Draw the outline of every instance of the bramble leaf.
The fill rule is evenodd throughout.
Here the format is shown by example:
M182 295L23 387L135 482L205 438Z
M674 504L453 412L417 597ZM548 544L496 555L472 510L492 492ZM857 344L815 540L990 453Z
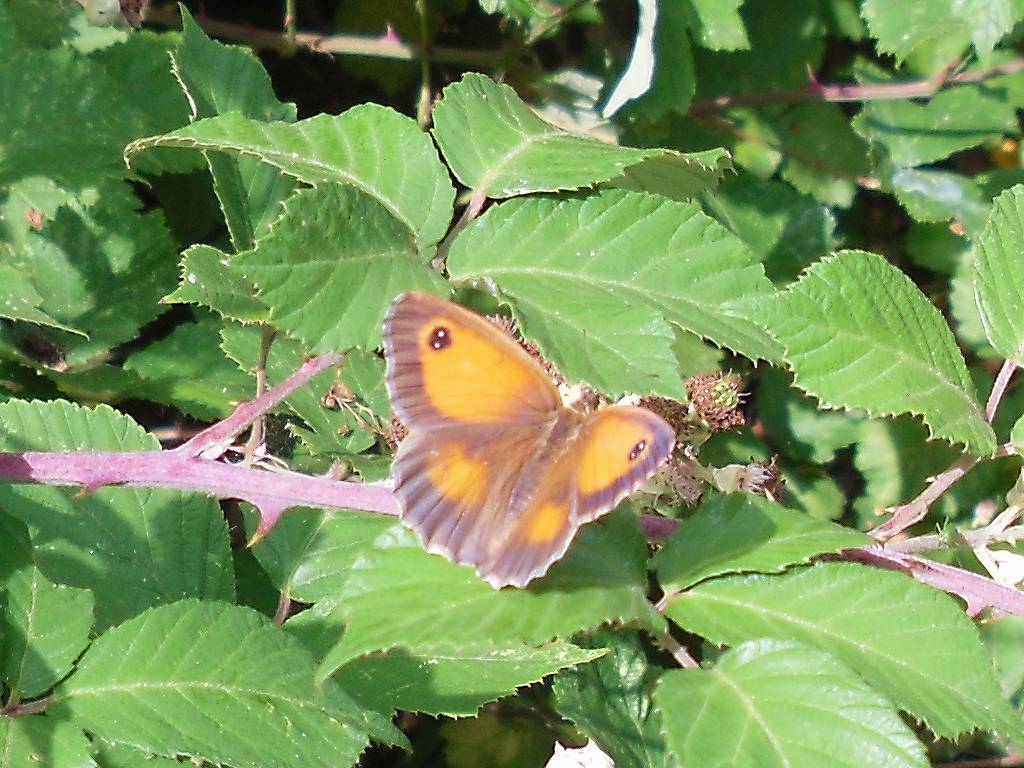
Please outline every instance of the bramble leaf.
M1001 37L1009 31L1022 12L1008 0L940 0L936 2L922 0L900 3L890 3L885 0L865 0L863 14L872 36L876 38L880 52L894 54L900 62L922 45L937 37L945 39L958 50L972 42L980 56L987 56Z
M603 655L605 649L587 650L565 642L555 642L534 648L526 645L505 644L499 645L467 639L457 644L422 649L414 654L398 649L357 659L341 668L334 678L360 705L382 712L398 710L454 717L475 715L482 705L513 693L519 687L529 685L564 668L585 664Z
M82 731L73 725L53 718L35 715L26 717L0 717L0 768L22 768L27 765L36 768L97 768L92 758L90 742Z
M586 647L607 647L607 655L589 663L559 673L554 679L552 690L557 711L574 723L579 730L598 744L604 752L614 759L616 768L668 768L675 763L665 749L663 718L651 700L654 684L660 673L660 667L649 659L639 635L632 631L599 630L583 640Z
M427 257L450 224L455 192L429 138L407 117L377 104L362 104L338 116L322 114L293 124L253 121L237 113L202 119L187 127L169 133L132 142L124 151L129 159L149 148L180 147L256 158L307 184L317 185L333 183L353 185L384 208L401 224L423 257ZM402 162L381 162L381 158L400 158Z
M923 720L937 735L951 737L976 728L996 729L1017 741L1024 739L1024 724L1001 695L975 627L951 598L904 575L848 563L820 563L780 576L731 577L704 582L675 597L664 612L672 621L716 644L734 645L761 638L794 641L826 651L848 666L900 708Z
M354 346L372 348L380 343L383 319L393 298L408 289L440 294L445 290L440 276L424 264L410 241L408 230L379 201L351 186L327 184L299 192L288 199L282 216L252 250L237 255L231 263L258 287L258 299L269 308L271 324L304 342L312 352L342 351Z
M875 416L890 416L902 413L920 414L933 435L954 443L963 443L977 455L990 455L995 448L995 436L985 420L961 353L945 320L908 277L876 254L849 250L820 261L805 272L798 281L772 299L761 303L757 314L776 339L783 344L797 386L818 398L826 408L860 408Z
M798 765L802 768L861 767L867 755L872 762L898 768L926 768L930 765L923 747L889 701L865 684L863 680L828 653L789 641L756 640L739 645L720 657L712 668L670 671L662 677L654 696L666 722L666 739L682 764L739 768L781 768Z
M667 591L684 589L702 580L726 573L747 571L780 572L790 565L805 563L813 556L868 544L872 539L864 533L787 509L766 499L748 494L720 494L706 501L695 515L683 521L653 560L662 588Z
M23 523L0 511L0 592L6 599L0 602L0 676L15 697L24 700L36 697L50 688L71 669L72 665L87 645L93 622L93 596L89 591L52 583L37 568L28 534Z
M990 219L979 241L974 264L975 294L989 342L1005 357L1019 363L1024 361L1024 314L1021 310L1021 298L1024 294L1024 267L1019 256L1024 248L1024 185L1017 185L998 196L993 203Z
M225 317L245 322L265 321L268 313L266 307L255 297L256 289L229 262L229 255L211 246L199 244L184 250L180 264L180 282L177 290L160 300L165 303L187 303L204 305Z
M341 642L327 654L319 674L325 677L361 654L400 647L416 654L440 644L463 642L468 634L480 642L499 644L541 643L610 621L639 621L646 625L659 625L661 620L646 599L645 557L646 545L630 512L624 510L582 528L566 557L527 589L495 590L469 568L425 552L413 532L398 524L387 530L352 563L349 577L338 595L338 617L346 626Z
M210 601L187 600L149 610L105 633L87 651L74 674L56 690L50 710L54 715L70 720L105 742L126 742L153 753L167 756L188 755L212 762L260 768L269 764L291 767L352 765L366 744L367 727L356 707L332 683L321 689L313 683L313 657L293 638L252 609Z
M254 120L295 123L296 106L278 101L274 95L269 75L252 52L241 48L226 46L206 36L184 7L182 13L182 42L172 54L174 70L194 109L193 120L237 111ZM244 250L252 247L257 237L265 233L280 211L280 204L294 189L295 181L277 168L250 157L234 157L211 152L206 157L229 232L236 250Z
M675 186L677 195L688 195L714 186L723 171L719 162L705 162L700 155L692 156L666 149L621 147L569 133L539 118L509 86L497 84L483 75L469 73L459 82L447 87L433 113L435 138L453 172L462 184L491 198L501 198L530 193L577 189L621 178L633 171L642 179L649 174L658 174L662 186ZM645 168L645 162L657 163L657 168Z
M762 268L739 240L693 206L650 195L606 190L587 197L563 199L544 197L509 201L492 207L457 237L448 258L448 270L456 280L492 280L502 294L514 300L514 310L526 336L537 341L547 357L570 379L583 379L596 388L612 393L652 391L679 397L682 387L671 350L671 322L752 358L773 357L779 350L758 326L731 313L731 304L772 292Z

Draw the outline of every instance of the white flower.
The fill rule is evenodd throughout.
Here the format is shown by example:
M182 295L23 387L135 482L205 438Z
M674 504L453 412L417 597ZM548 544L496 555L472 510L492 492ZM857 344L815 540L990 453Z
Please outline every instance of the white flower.
M613 760L606 754L591 740L583 748L575 749L566 748L556 742L554 752L545 768L615 768Z

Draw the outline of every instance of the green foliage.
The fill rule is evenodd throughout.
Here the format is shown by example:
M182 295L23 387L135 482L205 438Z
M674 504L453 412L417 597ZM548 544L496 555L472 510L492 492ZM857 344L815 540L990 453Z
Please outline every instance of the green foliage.
M672 760L666 751L663 735L663 720L661 712L652 702L652 691L660 671L659 665L652 661L639 634L632 632L615 632L605 630L594 633L588 642L608 646L607 655L585 666L561 672L552 683L556 709L563 716L572 721L579 730L595 741L623 768L654 768L671 765Z
M859 532L786 509L760 498L742 494L715 496L705 503L697 514L683 522L652 561L661 585L667 590L679 591L710 577L744 571L781 572L788 566L807 561L816 555L864 545L870 538Z
M1017 304L1024 285L1024 273L1020 268L1019 245L1024 236L1024 186L1017 185L996 197L990 220L980 239L978 256L975 262L975 280L977 300L988 338L993 347L1005 357L1019 362L1024 354L1024 322Z
M761 576L731 577L702 584L672 600L665 613L680 626L717 644L735 645L759 638L790 640L814 646L837 657L898 706L925 722L937 734L952 737L985 724L1004 731L1018 742L1024 735L1020 719L1000 697L990 664L981 653L977 629L951 599L900 574L871 572L855 564L824 563L777 578ZM899 605L900 620L893 623L890 611ZM908 644L916 649L913 655L903 653Z
M76 675L55 690L53 711L110 743L128 742L148 752L170 756L184 753L255 768L273 762L299 761L309 765L329 766L352 763L366 743L367 723L346 696L330 685L319 691L311 684L313 668L311 655L295 640L252 610L211 601L185 601L146 612L103 635L80 661ZM228 730L220 725L224 718L238 727Z
M967 750L1019 750L1024 743L1020 617L1018 563L1017 529L1024 402L1011 376L1024 359L1024 169L1019 141L1024 95L1018 56L1022 1L694 0L351 2L270 57L210 39L206 27L271 42L247 7L222 28L182 9L182 30L130 29L130 5L107 0L0 0L0 645L0 768L168 768L184 761L232 767L440 765L458 768L544 765L556 741L571 749L591 740L621 768L881 765L919 768ZM647 394L680 432L671 465L617 511L581 528L563 559L525 588L494 590L469 568L432 553L395 517L359 508L358 493L387 478L397 439L381 346L383 321L395 296L414 289L508 318L570 385L585 384L584 402ZM345 358L274 401L251 441L238 429L195 457L167 450L327 352ZM878 542L867 531L924 490L930 507L902 541ZM318 507L327 486L353 508ZM949 488L941 473L953 464L971 473ZM871 565L900 556L902 574ZM732 371L716 385L696 375Z
M37 565L47 577L62 583L92 590L96 598L96 626L100 631L137 614L141 609L191 596L231 600L235 596L226 525L210 498L161 489L102 488L84 497L74 489L44 486L0 484L0 509L28 524ZM133 421L104 405L92 410L59 400L47 403L12 401L0 406L0 451L153 451L159 445Z
M764 296L772 289L761 268L743 244L693 205L671 202L662 197L610 190L575 199L535 198L515 200L494 207L472 224L454 244L448 260L449 271L455 279L490 279L512 300L524 329L569 378L586 380L602 390L615 393L630 389L679 396L681 388L670 345L672 323L756 359L776 356L778 347L754 323L735 317L730 306ZM638 237L652 246L649 252L639 255L632 246Z
M860 408L872 415L920 414L934 435L965 444L971 451L984 455L992 453L995 443L991 428L983 418L967 369L947 323L908 277L873 253L843 252L819 262L804 273L800 280L762 306L769 326L786 349L786 359L795 374L795 383L831 408Z
M921 745L885 698L871 689L852 671L829 654L795 643L773 640L760 640L741 643L722 656L712 670L668 672L661 681L655 698L672 724L666 731L666 739L684 764L748 766L860 766L866 755L892 766L929 766ZM755 726L736 733L729 725L748 721Z

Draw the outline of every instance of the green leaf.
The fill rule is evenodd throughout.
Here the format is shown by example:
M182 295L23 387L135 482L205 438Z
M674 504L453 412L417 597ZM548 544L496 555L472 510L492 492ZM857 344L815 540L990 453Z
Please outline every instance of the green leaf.
M869 149L868 143L853 131L849 118L836 103L808 102L784 110L777 118L768 114L768 120L778 132L782 151L785 158L780 175L798 190L813 197L822 203L846 208L850 206L862 178L872 172L868 157Z
M36 290L28 276L9 264L0 263L0 318L24 321L75 333L87 338L86 334L70 326L61 323L51 317L39 308L45 300ZM0 257L7 261L13 258L8 247L4 247L0 253Z
M555 678L552 686L557 712L573 722L580 731L597 743L604 752L614 759L616 768L667 768L674 763L666 753L661 712L652 705L651 693L661 669L649 660L643 643L636 632L601 630L586 639L586 647L608 646L608 654L595 661L560 673Z
M872 527L892 504L912 499L927 487L934 476L947 468L960 457L960 452L944 442L928 442L926 429L920 422L905 416L889 421L867 421L862 426L854 457L854 465L864 480L863 492L852 505L862 527ZM972 524L971 516L978 505L1011 487L1021 467L1017 458L1004 458L982 463L945 493L932 505L928 523L939 523L946 518Z
M276 587L293 599L309 603L335 598L341 593L354 560L378 538L383 531L394 525L394 520L386 516L327 510L298 508L289 510L267 537L256 545L254 553Z
M809 3L804 0L774 0L768 13L754 3L746 2L739 9L749 42L748 50L716 51L698 48L694 52L697 70L698 98L712 98L723 95L747 94L806 88L809 72L820 72L825 51L826 3Z
M24 768L28 766L35 768L98 768L91 756L91 744L79 728L51 717L35 716L18 717L0 717L0 768Z
M1000 137L1005 133L1014 133L1017 128L1015 108L1008 100L1004 90L974 83L940 91L924 105L905 100L869 100L853 121L853 128L870 142L884 146L893 165L900 167L917 166L941 160L956 152ZM875 70L861 72L861 80L870 85L888 84L893 81Z
M719 494L703 503L695 515L683 521L652 562L665 592L683 590L702 580L730 572L754 571L771 573L783 571L787 566L807 562L816 555L866 545L872 540L867 534L826 521L817 520L759 497L748 494Z
M204 119L170 133L133 142L124 150L128 159L144 150L157 147L181 147L254 157L299 180L314 185L336 182L355 186L382 205L407 230L406 236L413 238L422 257L428 255L450 225L455 191L432 143L410 118L375 104L361 104L338 116L320 115L292 124L258 122L235 113ZM381 158L403 158L401 163L381 162Z
M771 280L784 283L794 279L801 270L836 245L835 220L828 208L797 192L789 184L744 173L724 181L718 190L701 198L704 211L737 236L764 265L765 271Z
M666 320L755 359L777 355L778 349L758 326L731 313L732 303L768 294L772 289L760 266L741 242L693 206L650 195L608 190L583 198L564 199L541 197L510 201L490 208L455 240L448 259L448 269L454 280L491 280L513 303L525 335L537 341L547 357L570 379L581 379L606 392L651 392L679 396L682 387L670 348L672 335Z
M939 736L952 737L977 727L1000 731L1019 741L1024 735L1024 727L1000 693L976 629L953 599L904 575L848 563L822 563L784 575L732 577L706 582L676 597L666 609L666 615L684 629L699 634L715 644L737 645L753 639L768 638L801 642L832 654L895 704L920 719Z
M872 36L876 38L879 53L893 53L900 62L917 48L935 38L947 39L958 51L972 42L981 57L987 56L1001 37L1010 31L1019 13L1014 14L1010 0L912 0L908 2L892 3L882 0L864 0L863 15Z
M188 755L212 762L259 768L269 765L300 768L319 766L334 768L353 764L366 744L366 732L356 709L330 684L322 690L313 684L313 657L293 638L252 609L209 601L188 600L147 611L102 635L83 657L75 674L56 690L49 712L72 721L107 743L127 742L140 749L164 756Z
M5 604L0 612L0 674L16 699L27 700L45 692L67 673L88 643L89 633L93 623L93 597L89 591L49 582L35 566L32 548L24 524L0 512L0 577L0 595L6 594Z
M274 617L281 605L281 596L253 553L251 548L240 548L232 551L233 568L236 576L236 603L252 608L267 616ZM258 512L249 505L244 505L242 507L243 515L250 508L254 517Z
M1010 433L1010 441L1017 449L1019 453L1024 449L1024 416L1022 416L1014 423Z
M689 110L696 87L692 48L687 28L689 20L686 7L681 3L668 3L658 2L652 53L654 60L649 89L630 105L630 112L638 112L646 118L656 118L671 110L684 114ZM610 113L606 105L603 112L606 118Z
M250 377L241 371L219 348L223 321L215 317L200 317L198 322L179 325L166 337L129 356L123 366L124 370L136 373L142 382L132 390L132 395L171 405L198 419L211 421L229 415L236 404L252 396L253 385Z
M182 764L173 758L159 757L125 744L105 745L101 743L96 751L96 755L102 768L181 768Z
M667 153L653 156L625 168L622 176L605 183L605 187L625 189L656 194L685 203L699 193L714 189L733 167L731 156L724 148L689 154Z
M1018 362L1024 361L1024 316L1020 309L1020 299L1024 292L1024 268L1019 255L1024 247L1024 185L1017 185L997 196L993 204L991 217L979 241L974 265L976 301L981 311L987 337L993 346L1006 358Z
M34 485L0 485L0 508L28 523L39 568L49 579L94 591L96 623L100 631L150 606L189 596L230 599L234 598L233 577L226 525L218 505L209 498L175 491L106 487L85 495L76 489ZM91 410L59 400L47 403L11 401L0 406L0 451L155 451L159 444L132 420L103 405Z
M743 20L739 12L743 0L689 0L692 14L690 26L696 41L701 47L718 50L742 50L749 49L750 45Z
M983 416L963 358L941 314L906 275L875 254L849 250L820 261L804 273L799 280L771 301L762 302L760 316L776 339L786 347L786 358L795 375L795 384L820 400L828 408L860 408L877 417L909 413L921 415L933 435L954 443L963 443L977 455L991 455L995 446L995 436Z
M84 365L108 353L112 347L135 337L141 327L162 312L157 300L175 284L173 262L176 250L160 210L139 213L140 202L126 183L112 181L70 199L37 229L30 228L12 244L13 266L28 279L43 301L38 308L63 325L72 327L88 338L48 329L38 330L58 351L58 357L68 366ZM20 220L34 203L26 195L8 199L2 214Z
M783 478L787 497L792 500L792 507L819 521L840 520L847 510L848 500L836 478L825 469L811 468L790 468L783 465Z
M791 377L778 368L767 368L760 374L758 386L758 417L775 446L785 455L800 463L828 464L834 459L837 451L857 442L861 437L864 420L855 414L820 410L811 398L802 395L791 386Z
M604 654L604 649L586 650L564 642L555 642L536 648L525 645L480 643L468 638L456 644L424 649L413 655L401 649L356 659L340 669L334 678L360 705L382 712L398 710L456 717L475 715L482 705L513 693L519 687L529 685L558 670L592 661Z
M440 644L463 643L468 635L480 642L500 644L544 642L610 621L661 622L646 599L646 545L630 512L623 510L581 529L567 556L553 567L549 574L526 589L494 590L469 568L424 552L414 533L399 524L390 528L352 564L350 574L338 596L338 616L347 627L340 643L326 656L319 674L327 676L352 659L369 652L401 647L415 654Z
M365 351L352 351L346 357L341 372L342 381L354 397L370 408L373 414L383 423L390 424L391 412L390 400L385 383L385 364L381 356Z
M190 247L183 253L180 265L180 284L176 290L161 300L166 303L187 303L204 305L225 317L245 322L260 322L266 320L268 313L267 309L255 296L255 288L229 262L229 256L215 247L200 244Z
M662 3L655 0L638 0L640 17L637 35L629 64L601 112L604 117L610 117L628 101L629 112L637 112L654 119L670 109L685 113L691 103L696 85L690 37L686 28L691 19L687 9L682 3Z
M966 233L971 236L977 236L984 226L989 210L989 200L979 187L975 178L939 169L927 168L900 168L892 170L889 184L898 201L916 221L941 223L948 226L950 218L962 222Z
M435 139L452 171L462 184L488 197L499 198L544 191L572 190L619 178L630 168L650 158L658 158L663 161L657 170L660 174L678 173L681 184L692 186L693 163L685 155L668 150L621 147L571 134L541 119L506 85L499 85L483 75L469 73L459 82L446 87L433 113Z
M207 37L184 8L182 14L182 42L172 55L174 70L194 109L193 119L202 119L236 111L253 120L295 122L296 110L294 105L279 102L274 95L269 75L252 51L237 47L228 47ZM279 169L251 157L232 157L217 153L209 153L207 159L235 251L251 248L258 236L264 234L279 213L280 204L294 189L296 183Z
M81 11L71 0L8 0L0 10L0 22L4 27L3 34L10 35L10 39L3 39L4 51L8 45L47 48L58 47L73 36L74 17Z
M185 121L186 103L168 69L166 59L169 37L141 32L122 44L100 52L89 58L72 56L69 50L46 51L22 50L15 55L6 57L0 70L0 103L5 104L0 119L0 143L6 148L0 168L0 186L31 176L49 176L73 187L92 186L104 178L123 178L127 173L120 155L124 144L137 137L174 128Z
M377 200L353 187L332 184L294 194L285 205L285 212L254 250L238 254L232 262L258 287L260 300L269 307L271 324L306 343L312 352L339 351L355 346L371 349L380 343L383 319L392 300L403 291L416 290L442 294L445 284L438 274L424 265L410 242L406 228Z
M944 221L940 223L926 223L912 222L907 233L907 254L915 265L943 275L952 276L960 270L965 261L974 262L974 243L966 237L950 230L948 222Z
M1024 642L1024 618L1017 616L1007 616L1000 619L982 623L980 627L981 636L987 648L992 655L997 678L1005 695L1012 697L1019 706L1020 694L1024 686L1024 657L1018 652Z
M761 639L741 644L720 657L712 669L670 671L663 676L654 696L665 717L667 742L684 765L742 768L830 768L863 766L866 758L873 764L902 768L929 768L924 748L890 703L830 654L796 643Z

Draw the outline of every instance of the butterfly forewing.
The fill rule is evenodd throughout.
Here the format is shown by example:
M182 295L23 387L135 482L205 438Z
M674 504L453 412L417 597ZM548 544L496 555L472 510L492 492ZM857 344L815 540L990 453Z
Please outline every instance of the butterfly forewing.
M610 509L644 482L667 460L674 446L675 434L670 425L657 415L643 408L624 406L604 408L590 415L585 422L576 444L576 468L575 489L578 496L577 513L581 522L593 520Z
M388 368L388 387L396 414L409 427L456 423L490 425L546 423L562 408L557 391L540 366L509 337L475 314L449 302L421 294L407 293L393 303L385 325L385 345Z

